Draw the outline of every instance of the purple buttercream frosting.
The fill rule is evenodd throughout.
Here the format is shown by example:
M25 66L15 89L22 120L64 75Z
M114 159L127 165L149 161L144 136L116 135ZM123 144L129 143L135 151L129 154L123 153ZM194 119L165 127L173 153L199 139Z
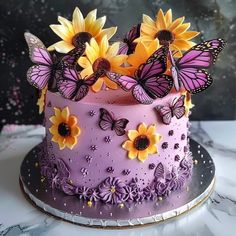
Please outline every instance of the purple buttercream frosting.
M106 203L116 204L122 202L124 198L126 193L125 190L125 185L119 178L109 177L104 181L104 182L99 185L99 195L102 201L103 201Z

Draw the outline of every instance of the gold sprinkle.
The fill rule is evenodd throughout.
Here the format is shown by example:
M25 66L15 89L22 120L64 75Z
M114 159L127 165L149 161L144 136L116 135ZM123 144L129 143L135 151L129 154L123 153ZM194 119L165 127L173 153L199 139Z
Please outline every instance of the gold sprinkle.
M161 201L164 199L162 197L158 197L158 200Z
M35 162L35 167L38 167L39 165L39 163L37 162Z
M88 201L87 203L88 207L92 207L93 204L92 201Z
M196 166L198 164L198 160L195 159L193 162Z
M45 178L43 177L41 177L41 182L44 182Z
M187 193L189 190L189 186L187 186L186 189Z
M124 209L124 204L122 203L121 203L117 206L122 209L123 207Z
M73 182L70 178L69 183L72 184L73 184Z
M112 192L110 193L115 193L116 192L116 188L113 186L112 186L110 191Z

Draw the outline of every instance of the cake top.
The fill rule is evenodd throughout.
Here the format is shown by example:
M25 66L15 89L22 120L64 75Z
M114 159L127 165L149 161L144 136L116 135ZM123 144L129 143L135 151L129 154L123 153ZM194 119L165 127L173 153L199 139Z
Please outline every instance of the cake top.
M46 48L39 38L30 33L24 33L29 48L30 58L34 65L28 69L27 76L29 83L41 91L41 96L38 101L41 113L44 109L44 97L47 90L58 93L65 98L78 102L89 94L98 92L106 99L106 91L111 90L118 90L115 96L122 97L124 93L122 89L130 94L123 101L131 104L151 104L154 100L162 98L172 92L180 91L186 94L195 94L207 89L214 81L206 70L216 61L218 55L227 43L222 39L208 40L196 45L191 40L200 33L193 31L188 31L191 23L184 23L184 16L173 20L171 8L165 14L160 8L155 19L143 14L142 22L131 28L122 39L116 42L110 42L118 27L104 28L106 17L97 18L97 10L90 11L85 18L79 8L75 8L71 21L59 16L58 20L60 24L53 24L49 27L59 36L61 40ZM90 95L86 102L96 97Z

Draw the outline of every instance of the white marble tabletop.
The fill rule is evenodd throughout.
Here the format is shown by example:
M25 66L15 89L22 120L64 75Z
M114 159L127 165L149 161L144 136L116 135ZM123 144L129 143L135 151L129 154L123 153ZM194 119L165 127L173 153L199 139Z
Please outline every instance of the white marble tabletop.
M44 128L40 126L5 126L0 136L0 235L58 235L66 235L107 236L119 236L123 235L130 236L145 236L160 235L165 236L169 235L182 236L198 235L205 236L217 235L218 236L236 236L236 121L215 121L213 122L192 122L191 135L195 140L204 145L211 155L216 165L216 180L215 191L205 203L186 214L179 217L160 224L155 224L150 226L119 230L110 230L89 228L75 225L57 219L41 212L30 204L25 198L20 189L18 180L21 162L28 151L40 142L44 135Z

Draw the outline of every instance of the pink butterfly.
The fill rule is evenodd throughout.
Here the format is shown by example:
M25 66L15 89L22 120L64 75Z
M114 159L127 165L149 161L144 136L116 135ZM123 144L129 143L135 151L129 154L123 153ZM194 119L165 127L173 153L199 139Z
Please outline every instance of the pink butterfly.
M89 86L92 86L97 81L100 76L100 74L99 73L95 73L88 77L89 78L82 79L80 73L77 73L76 69L70 68L65 68L64 71L63 78L59 79L57 83L57 87L60 94L64 97L71 100L78 101L85 97L88 94L89 90Z
M134 77L132 77L111 72L107 72L107 76L113 81L117 83L123 90L128 91L132 91L133 97L139 102L143 104L150 104L157 98L161 98L167 95L172 87L173 83L172 77L163 74L166 70L168 47L163 46L156 51L149 57L147 61L139 66L135 73Z
M212 84L213 80L211 76L204 70L210 67L216 60L218 55L222 50L227 43L222 39L213 39L196 45L186 52L185 52L183 56L176 61L175 61L171 52L169 52L172 65L171 70L174 83L176 89L178 92L182 84L188 92L192 94L200 92L206 89Z
M41 90L48 85L48 89L55 91L56 89L56 81L62 76L65 66L74 66L73 63L77 62L78 57L79 57L84 53L85 47L71 51L70 53L60 59L56 57L56 54L52 57L44 45L39 38L30 33L25 33L24 35L29 48L29 52L31 61L36 64L29 68L27 72L27 79L30 84Z
M105 109L104 108L100 108L100 114L99 127L103 130L114 130L118 136L121 136L125 134L125 129L129 121L127 119L123 118L119 119L115 119L113 113L111 113Z
M172 104L173 105L167 106L163 106L159 105L154 108L157 110L161 117L164 124L169 125L171 122L172 117L174 117L174 116L178 119L180 119L185 113L185 107L184 105L185 95L181 95L176 101L174 100Z

